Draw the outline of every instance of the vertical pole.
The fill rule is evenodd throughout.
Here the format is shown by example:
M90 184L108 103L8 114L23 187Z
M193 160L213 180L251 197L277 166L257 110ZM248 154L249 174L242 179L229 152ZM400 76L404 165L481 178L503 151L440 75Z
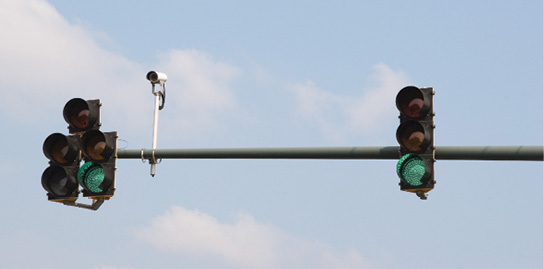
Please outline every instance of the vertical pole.
M154 117L153 130L152 147L152 151L153 153L151 158L149 162L151 166L150 173L153 178L155 174L156 164L157 162L155 156L154 157L154 152L157 146L158 123L159 113L159 107L161 91L163 90L163 83L160 83L161 89L162 90L155 92L154 90L153 93L155 95L154 110ZM153 83L153 89L155 85Z

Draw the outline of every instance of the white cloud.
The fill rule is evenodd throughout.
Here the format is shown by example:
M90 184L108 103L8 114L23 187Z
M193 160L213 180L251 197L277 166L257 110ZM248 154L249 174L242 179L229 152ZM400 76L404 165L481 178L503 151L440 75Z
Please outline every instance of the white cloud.
M30 124L42 122L62 121L61 110L65 102L74 97L89 99L101 98L102 102L102 117L104 129L120 128L127 134L151 134L154 98L151 92L151 85L145 78L146 73L152 69L107 50L100 45L92 31L79 24L70 23L51 5L43 0L29 1L0 1L0 35L4 37L4 41L0 43L0 67L2 90L4 94L0 100L0 111L13 119L26 121ZM173 50L158 56L157 70L168 74L166 107L161 117L162 124L170 123L168 127L189 128L194 133L213 127L217 122L216 117L236 106L236 99L228 84L239 72L236 67L216 61L204 53L196 50ZM169 111L169 122L164 120L166 111Z
M229 264L241 268L368 268L368 264L362 256L355 250L339 253L328 246L320 243L307 240L290 235L275 227L257 222L248 214L239 213L234 224L222 223L211 216L195 210L188 210L178 206L172 206L168 212L153 219L149 227L141 227L135 230L135 236L141 241L150 244L158 249L175 253L195 256L220 258Z
M4 108L17 112L12 116L31 120L37 120L33 116L39 115L48 102L60 98L67 98L84 95L88 98L92 98L112 92L116 98L122 98L134 85L129 82L140 69L139 65L122 57L101 49L94 40L91 34L82 27L68 23L51 5L44 1L36 0L34 1L3 1L0 11L0 34L8 39L0 44L0 60L3 64L0 70L4 75L0 82L8 89L7 93L10 98L2 98L2 104Z
M26 121L30 124L53 121L62 122L61 109L65 102L74 97L89 99L100 98L102 102L102 122L105 130L118 129L121 137L151 135L153 108L153 97L150 84L145 80L145 75L151 68L168 74L166 107L160 114L159 129L171 131L174 125L176 132L159 132L162 141L168 135L179 137L196 137L218 127L226 117L240 112L235 92L230 86L243 72L235 66L216 60L211 56L198 50L183 50L173 49L160 55L156 65L150 68L102 48L92 31L79 24L70 23L44 0L26 1L2 1L0 11L0 35L7 38L0 45L0 71L3 75L0 79L4 94L0 101L0 111L12 119ZM297 114L315 126L330 140L342 143L349 134L369 134L380 128L381 118L386 117L395 118L393 99L396 92L408 82L403 72L394 71L382 63L374 67L374 73L370 78L371 86L365 88L360 96L340 96L322 89L310 81L290 86L298 101Z
M374 72L369 78L370 85L365 88L361 96L346 96L338 95L321 89L311 81L295 84L291 86L291 90L295 94L297 102L297 114L302 118L317 125L323 134L332 141L340 141L344 139L346 134L370 134L385 127L381 125L384 119L390 118L394 121L396 111L394 100L397 92L403 87L409 85L409 81L406 75L399 71L395 71L384 64L377 64L374 68Z
M182 127L184 134L190 133L194 134L213 126L217 125L218 116L226 112L232 112L237 106L237 102L233 90L229 87L229 83L235 79L241 72L237 67L222 62L216 61L209 55L203 52L195 50L172 50L161 56L161 60L156 69L166 73L169 77L167 84L167 97L168 115L175 115L172 122L172 117L166 119L165 124L170 125L175 124Z

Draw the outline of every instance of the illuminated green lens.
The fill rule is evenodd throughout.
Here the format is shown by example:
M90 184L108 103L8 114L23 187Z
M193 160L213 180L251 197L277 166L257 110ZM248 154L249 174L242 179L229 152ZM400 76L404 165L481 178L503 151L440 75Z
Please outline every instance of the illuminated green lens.
M425 173L426 169L425 161L420 157L414 154L407 154L402 156L397 165L397 173L402 180L409 185L414 186L419 186L423 184L422 179Z
M104 181L105 175L103 167L99 164L92 162L88 162L81 166L78 172L78 180L81 185L86 189L91 192L95 193L99 193L103 191L100 187Z

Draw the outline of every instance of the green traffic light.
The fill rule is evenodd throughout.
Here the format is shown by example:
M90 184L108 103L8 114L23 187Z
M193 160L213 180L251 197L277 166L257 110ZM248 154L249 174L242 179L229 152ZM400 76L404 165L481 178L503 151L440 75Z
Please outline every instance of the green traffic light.
M104 168L100 164L92 162L87 162L83 165L82 165L78 172L78 180L80 184L87 190L93 193L100 193L104 191L101 187L104 182L105 176Z
M425 174L426 170L426 165L424 160L419 156L415 154L409 154L405 155L401 157L397 165L397 173L400 178L406 183L411 186L419 186L423 185L422 180Z

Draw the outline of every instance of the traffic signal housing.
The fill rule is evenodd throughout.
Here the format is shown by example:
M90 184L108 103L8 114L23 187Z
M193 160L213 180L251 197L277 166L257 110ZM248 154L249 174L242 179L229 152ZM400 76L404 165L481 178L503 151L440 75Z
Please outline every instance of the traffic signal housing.
M101 132L100 113L101 104L99 99L91 100L86 100L79 98L73 98L66 103L63 110L63 116L68 125L68 130L71 135L66 136L60 133L54 133L47 137L43 145L43 152L48 159L50 166L42 173L42 185L47 192L47 196L50 201L60 202L67 205L96 210L107 199L113 196L115 188L115 177L117 149L117 132ZM86 197L93 199L93 204L89 205L76 203L80 192Z
M80 134L86 131L93 130L98 130L100 127L100 107L101 105L100 100L84 100L80 98L73 98L67 102L63 110L63 115L65 120L68 124L69 133L74 134Z
M400 179L400 190L415 193L422 199L426 199L426 193L433 189L435 184L434 175L435 150L434 145L434 133L433 88L420 88L412 86L406 86L397 94L396 101L396 105L400 113L400 123L396 133L396 137L400 147L399 151L400 157L397 167L397 173Z
M43 172L41 180L43 188L47 191L48 200L62 203L66 201L73 202L78 199L79 191L77 179L77 175L81 158L79 147L80 138L76 135L65 136L59 133L54 133L47 137L43 145L43 151L45 155L49 160L50 166Z
M78 181L83 189L83 196L94 198L102 197L108 199L114 194L115 188L116 155L117 149L117 132L102 132L98 130L92 130L84 133L81 139L81 147L85 162L78 171L77 176Z

